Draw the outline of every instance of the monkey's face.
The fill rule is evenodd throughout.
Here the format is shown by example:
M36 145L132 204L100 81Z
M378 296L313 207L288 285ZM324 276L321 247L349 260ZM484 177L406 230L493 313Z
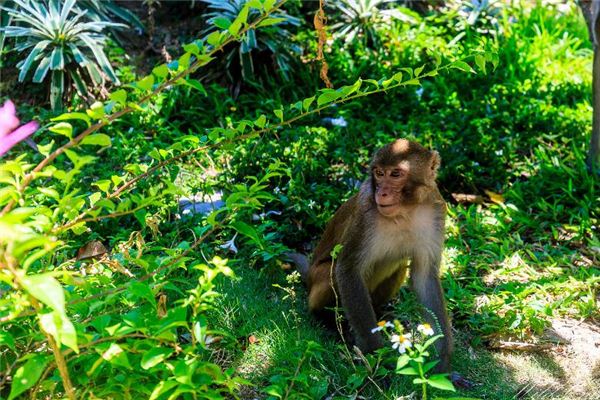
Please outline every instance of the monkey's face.
M402 210L402 205L406 205L411 194L408 186L409 167L408 163L404 162L394 166L375 166L372 171L375 192L374 193L374 199L380 214L386 217L396 217Z
M440 160L437 152L428 150L416 143L400 139L384 147L376 153L371 166L371 171L373 187L373 198L379 212L383 216L393 218L397 216L408 207L418 204L425 200L432 187L435 187L435 179Z

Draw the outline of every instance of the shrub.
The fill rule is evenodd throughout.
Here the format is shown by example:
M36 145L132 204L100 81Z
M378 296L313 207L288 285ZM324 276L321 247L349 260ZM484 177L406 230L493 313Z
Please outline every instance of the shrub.
M28 51L27 56L16 65L21 70L18 78L21 83L27 78L29 71L35 68L32 79L37 84L45 81L50 70L50 102L54 110L62 108L62 100L71 93L69 84L65 85L65 76L82 96L87 94L87 84L101 85L105 83L105 78L118 84L118 80L103 50L107 37L101 32L108 27L124 27L124 25L106 21L88 21L84 19L86 11L75 7L76 0L68 0L62 4L56 0L51 0L47 3L24 0L13 0L14 8L3 8L12 18L10 24L2 29L6 37L16 39L15 51L22 52Z

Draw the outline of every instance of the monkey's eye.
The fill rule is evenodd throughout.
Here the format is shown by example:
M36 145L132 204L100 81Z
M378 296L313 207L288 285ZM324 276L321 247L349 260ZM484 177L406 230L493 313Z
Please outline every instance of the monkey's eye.
M401 177L405 175L405 171L404 171L400 169L395 169L390 173L391 177Z
M384 171L380 169L374 169L374 174L378 177L383 177L384 175Z

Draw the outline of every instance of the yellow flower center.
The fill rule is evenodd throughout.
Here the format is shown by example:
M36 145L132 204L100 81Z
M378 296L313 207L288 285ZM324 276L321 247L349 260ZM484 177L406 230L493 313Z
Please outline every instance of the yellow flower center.
M380 327L384 327L387 322L384 320L382 321L380 321L376 324Z

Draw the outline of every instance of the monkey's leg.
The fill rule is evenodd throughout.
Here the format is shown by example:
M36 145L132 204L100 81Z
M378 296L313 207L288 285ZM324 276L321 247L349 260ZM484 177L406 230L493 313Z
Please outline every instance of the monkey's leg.
M435 345L440 357L440 363L436 366L436 370L441 371L448 372L450 365L450 359L453 349L451 326L447 313L443 292L438 274L439 268L439 258L432 260L426 256L424 257L415 257L411 266L411 285L417 297L425 309L424 316L425 320L436 330L436 333L441 333L445 336L437 341ZM431 315L431 311L434 314L435 318Z
M365 353L371 352L383 346L383 339L380 332L373 333L372 329L376 327L377 322L370 295L359 268L354 263L350 262L342 255L336 267L335 277L337 282L341 304L344 309L346 317L354 331L354 333L358 347Z
M407 267L401 267L393 274L378 285L371 295L372 299L373 306L377 309L382 306L386 303L393 298L400 288L406 276Z
M309 310L314 313L324 310L327 307L335 306L335 296L332 285L331 272L332 267L330 262L320 264L310 270L309 275L309 282L311 282L308 300L309 306Z

